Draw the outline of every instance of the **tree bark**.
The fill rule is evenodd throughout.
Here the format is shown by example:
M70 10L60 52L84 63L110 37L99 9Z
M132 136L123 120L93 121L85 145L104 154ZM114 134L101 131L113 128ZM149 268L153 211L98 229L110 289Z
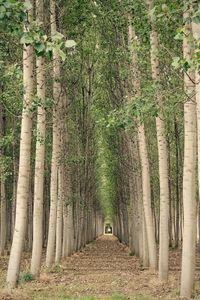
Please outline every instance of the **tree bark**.
M180 290L181 297L186 297L190 299L194 285L195 263L196 237L197 214L196 209L196 190L195 186L196 174L196 144L197 140L196 135L196 108L194 80L194 72L189 70L188 74L184 73L184 88L187 98L184 104L184 127L185 131L184 158L183 181L183 197L184 219L183 239L182 256L181 281L181 292ZM187 60L191 59L192 51L189 38L192 32L191 23L187 21L186 22L184 30L183 51L184 58ZM184 19L188 21L189 14L188 9L184 14ZM195 25L193 28L195 35Z
M0 196L1 202L0 200L1 208L1 216L0 221L1 219L0 229L1 227L0 234L0 256L5 254L4 253L6 245L7 233L8 230L7 225L7 207L6 198L5 183L6 179L4 173L4 147L3 144L0 150L1 165L0 168ZM5 113L3 106L1 107L0 116L0 139L4 137L5 135L5 129L6 124Z
M53 51L53 96L54 100L53 117L53 143L52 150L51 173L51 178L50 195L51 199L50 206L49 227L48 236L47 250L46 257L46 266L49 267L52 265L55 259L55 252L56 230L57 207L58 191L58 174L59 152L59 110L58 108L61 94L60 77L60 65L59 56L55 49ZM53 35L56 31L56 0L51 0L50 4L51 16L51 34Z
M169 245L169 174L167 158L167 144L163 111L163 99L160 86L158 86L155 96L156 101L159 107L158 117L156 117L156 125L158 148L159 170L160 192L160 217L159 240L159 278L164 281L167 281L168 277L168 273ZM151 65L152 71L152 78L155 84L160 84L160 72L158 54L158 38L153 19L150 17L151 28L150 39ZM153 0L147 0L147 5L148 3L150 12L153 8Z
M56 246L55 263L59 263L61 259L62 253L63 229L62 231L63 223L63 202L64 194L63 196L64 188L64 177L63 166L59 166L58 179L58 193L57 212L56 231Z
M145 221L144 224L146 226L147 238L148 248L149 260L149 264L152 269L157 269L156 245L154 227L153 222L153 218L151 204L151 195L150 176L149 161L147 149L145 131L144 124L138 120L139 124L138 129L138 136L139 150L141 165L142 183L142 187L144 214ZM132 67L134 71L135 75L133 78L133 85L136 91L136 94L139 98L141 95L141 89L139 79L140 74L139 73L139 69L137 63L137 53L134 52L134 55L132 55ZM135 34L134 30L131 24L129 24L129 43L132 43L134 38ZM145 265L147 261L145 258Z
M21 258L26 230L26 226L27 206L29 194L30 167L31 147L32 118L32 115L29 109L31 103L31 99L33 91L33 47L24 45L23 52L23 73L24 95L21 129L20 148L19 169L19 173L17 189L16 210L16 214L15 227L9 262L8 268L7 279L7 284L8 288L15 288L17 279L19 273ZM32 10L29 10L29 19L32 15Z
M43 206L44 184L44 166L45 144L45 111L44 107L45 95L45 69L44 67L45 61L44 57L38 57L36 63L37 95L41 102L41 104L38 108L37 115L37 139L36 143L35 166L35 171L34 194L34 205L33 228L33 246L32 250L31 271L34 276L38 277L40 272L43 240ZM36 18L39 23L43 25L43 0L36 0Z

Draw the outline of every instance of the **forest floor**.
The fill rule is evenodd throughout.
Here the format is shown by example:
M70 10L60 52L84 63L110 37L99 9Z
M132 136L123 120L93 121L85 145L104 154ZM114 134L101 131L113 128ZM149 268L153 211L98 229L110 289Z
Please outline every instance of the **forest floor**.
M167 284L159 281L157 273L143 269L138 258L130 255L130 250L119 242L114 236L103 236L89 244L81 251L68 258L60 265L56 266L50 270L43 269L40 280L29 281L29 275L28 271L30 263L30 258L24 258L23 263L23 272L21 275L18 288L11 293L6 292L3 288L6 273L8 258L6 257L0 259L0 300L62 300L66 299L75 300L92 300L96 299L111 300L130 300L135 299L139 300L168 299L179 299L180 263L180 251L175 250L171 250L170 257L170 267L169 280ZM200 300L200 273L197 269L195 298Z

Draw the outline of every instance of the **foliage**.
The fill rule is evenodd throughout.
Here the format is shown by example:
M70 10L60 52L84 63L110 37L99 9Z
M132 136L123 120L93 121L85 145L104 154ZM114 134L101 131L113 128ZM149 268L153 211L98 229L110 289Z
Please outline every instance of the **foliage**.
M13 196L10 188L16 175L12 165L18 162L19 153L20 127L23 94L22 61L22 45L33 46L37 57L44 56L48 58L45 63L46 79L46 97L44 102L33 94L30 110L33 114L32 173L34 168L36 136L36 112L38 107L44 107L47 114L47 130L45 139L41 138L46 147L45 160L45 205L49 204L52 140L52 110L54 103L52 99L52 67L51 62L53 51L57 51L62 61L60 82L66 99L66 109L63 109L67 131L66 144L59 163L63 162L68 168L72 186L72 195L66 198L66 203L72 204L74 211L77 203L82 211L90 213L92 204L98 208L97 199L106 220L112 221L117 208L126 207L130 195L128 173L133 166L127 153L126 134L128 133L135 141L139 122L143 122L145 126L151 173L152 206L155 211L155 217L159 218L159 182L157 144L155 122L159 109L153 97L157 91L162 93L164 103L163 112L168 139L171 197L172 208L176 206L177 195L176 190L181 184L183 153L183 110L184 96L182 71L186 72L191 68L200 71L200 41L191 37L190 41L195 51L191 62L182 58L182 42L184 34L182 14L184 9L181 1L167 1L157 0L149 15L146 6L140 0L110 1L78 1L59 1L58 31L50 36L49 8L45 12L45 26L27 19L27 12L33 8L28 1L0 0L0 72L1 80L0 103L5 110L6 118L6 128L4 136L0 142L0 147L4 149L4 154L0 159L0 166L3 171L10 200ZM152 18L158 32L161 81L154 84L151 77L149 26L149 16ZM141 97L136 96L131 79L131 56L137 51L141 86ZM137 36L132 45L128 47L128 21L127 14L129 14ZM195 5L191 17L194 22L200 23L199 5ZM62 272L61 266L57 265L50 271L57 273ZM178 150L179 175L177 174L176 156ZM127 299L114 294L111 299ZM25 278L30 276L25 274Z
M180 69L185 72L186 72L190 69L196 70L200 73L200 40L195 37L191 34L188 36L191 46L194 50L192 54L191 60L187 60L178 56L179 57L174 57L173 60L172 66L176 69ZM191 21L191 22L199 24L200 22L200 9L198 4L194 2L191 4L193 5L192 10L190 13L189 20L182 20L185 22ZM176 34L174 38L176 40L184 41L183 40L183 38L186 33L185 34L184 28L183 26L176 28Z
M139 296L135 299L138 300L152 300L157 299L151 296Z
M57 264L47 270L48 273L54 273L52 274L57 273L62 273L63 271L63 269L61 265Z
M0 29L1 31L10 33L18 35L20 32L22 28L22 24L27 21L27 10L28 10L32 7L30 2L28 1L24 2L13 0L1 0L0 3Z
M23 272L25 273L21 273L19 276L18 280L18 284L22 284L26 282L29 282L33 280L33 275L29 272Z

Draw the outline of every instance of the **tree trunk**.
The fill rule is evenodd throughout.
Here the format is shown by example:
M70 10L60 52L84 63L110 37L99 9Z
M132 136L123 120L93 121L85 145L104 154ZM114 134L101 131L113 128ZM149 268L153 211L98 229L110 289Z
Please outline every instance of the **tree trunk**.
M200 76L198 71L196 71L195 75L196 91L196 95L197 113L197 140L198 158L198 191L199 199L198 220L199 237L198 244L198 250L200 253ZM196 23L192 23L192 29L194 38L198 41L199 41L200 37L200 24ZM199 7L200 9L200 6Z
M12 208L11 225L12 223L11 230L11 237L12 239L14 232L15 222L16 204L17 186L17 180L18 176L17 172L18 166L18 161L16 155L16 140L14 135L14 137L12 146L13 160L13 186L12 203ZM13 119L13 131L16 131L16 121L14 116Z
M45 95L45 80L44 57L38 57L36 62L37 90L37 95L42 103L42 105L38 107L37 116L37 139L36 143L35 166L35 170L34 193L34 205L33 228L33 244L31 266L31 272L35 277L39 276L41 266L41 262L43 239L43 205L44 183L44 166L45 144L45 111L44 107ZM43 24L43 0L36 0L36 11L37 21L41 24Z
M60 63L58 54L54 48L53 53L53 95L54 99L53 118L53 143L52 150L51 173L51 187L50 185L51 195L49 225L48 238L46 260L46 266L49 267L52 265L55 260L55 251L56 229L57 202L58 196L58 174L59 152L59 108L57 108L60 104L61 89L60 82ZM50 4L51 16L51 34L53 35L56 31L56 0L51 0Z
M63 200L64 194L63 196L64 189L63 166L61 165L60 167L59 165L58 181L59 182L58 187L58 193L57 212L56 233L56 247L55 262L58 263L60 262L62 254L62 240L63 232L62 228L63 226Z
M194 285L195 263L196 237L196 226L197 222L196 203L196 189L195 187L196 171L196 106L194 84L194 72L189 70L188 74L184 74L184 87L187 98L184 104L184 125L185 133L184 158L183 181L183 197L184 219L183 240L182 257L181 280L181 292L180 290L181 297L186 297L190 298ZM191 28L191 24L187 21L184 28L183 53L185 59L189 60L192 54L192 50L190 44L190 36L192 32ZM184 18L188 20L189 14L188 10L184 14ZM196 33L194 25L194 34Z
M147 231L146 229L147 227L145 223L145 219L143 215L143 253L142 258L143 266L144 268L149 266L149 255L148 250L149 252L148 248L149 250L148 244Z
M5 254L4 253L6 245L7 233L8 230L7 225L7 205L6 200L5 181L6 179L4 173L4 147L3 144L0 150L1 165L0 168L0 189L1 203L0 201L1 207L1 216L0 221L1 219L0 229L1 227L0 236L0 256ZM5 128L6 124L5 119L5 112L3 107L1 107L0 116L0 139L4 137L5 135Z
M30 167L31 147L32 118L32 115L29 109L30 104L33 91L33 50L32 46L24 46L23 53L23 72L24 94L24 98L22 116L21 130L20 147L19 169L18 184L17 189L16 210L16 214L15 227L9 262L8 268L7 279L7 284L8 288L15 288L17 279L19 273L21 258L25 235L26 229L26 224L27 206L29 194ZM29 19L32 13L33 12L29 11Z
M153 270L157 268L156 245L154 227L153 222L153 218L151 204L151 196L150 177L149 162L147 149L145 132L144 125L138 119L139 123L138 130L138 135L139 151L141 164L142 184L143 203L145 223L143 224L146 226L147 238L148 247L149 261L150 266ZM139 73L139 69L137 63L137 54L132 55L132 67L134 71L135 75L133 79L133 84L137 94L137 96L141 97L141 91L139 79L140 74ZM129 28L129 43L133 42L135 34L133 28L130 23Z
M62 257L64 258L72 254L73 250L73 218L73 210L71 200L71 181L69 167L68 168L64 170L65 174L65 184L64 188L65 192L65 196L63 199L63 238Z
M180 171L179 173L180 168L179 163L179 138L178 125L175 117L174 119L174 126L175 138L176 156L176 207L176 216L175 221L176 219L175 230L175 246L177 249L179 245L179 241L180 215L179 216L180 208L179 210L180 203L180 194L179 181Z
M160 217L159 240L159 278L164 281L167 281L168 277L168 268L169 246L169 175L167 157L167 145L165 127L163 111L163 100L161 91L159 89L162 87L158 87L155 96L157 103L159 107L158 117L156 117L156 125L158 148L159 170L160 192ZM160 83L160 75L158 53L158 38L153 19L151 16L150 21L152 29L150 35L150 43L152 78L156 85ZM149 7L150 12L153 8L153 0L147 0Z

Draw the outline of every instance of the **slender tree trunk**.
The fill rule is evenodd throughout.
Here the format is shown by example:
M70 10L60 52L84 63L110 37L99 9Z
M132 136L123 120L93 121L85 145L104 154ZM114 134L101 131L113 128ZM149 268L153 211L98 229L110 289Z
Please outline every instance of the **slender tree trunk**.
M65 174L65 184L64 188L65 192L65 197L63 197L63 240L62 257L64 258L72 254L73 250L73 211L71 197L71 180L70 175L69 166L64 170Z
M22 116L21 130L20 147L19 171L18 184L17 188L16 211L16 216L15 227L9 262L8 268L7 279L7 284L8 288L15 288L17 279L19 273L21 258L24 242L26 227L27 206L29 194L30 167L31 145L32 117L32 115L29 109L30 104L33 91L33 50L32 46L24 46L23 53L23 72L24 94L24 98ZM31 11L29 11L29 18L31 15Z
M129 171L129 183L130 197L129 214L129 244L131 252L135 254L135 247L134 230L135 232L134 223L134 216L133 212L134 208L134 192L133 183L134 185L133 179L133 175L132 177Z
M177 248L179 245L179 237L180 219L180 214L179 216L180 208L179 210L180 202L180 195L179 178L180 174L179 157L179 138L178 125L175 117L174 119L174 126L176 151L176 208L175 213L176 211L176 216L175 221L176 219L175 230L175 247Z
M171 180L171 156L170 152L171 152L170 146L170 142L168 137L167 136L167 140L168 156L168 163L169 179L168 177L169 185L169 220L168 224L169 228L169 247L172 247L173 241L173 205L172 197Z
M68 212L67 227L67 256L71 255L74 251L74 234L73 217L73 209L72 204L69 204L67 208Z
M43 246L45 246L46 248L48 237L49 218L50 206L50 182L49 178L45 177L44 180L44 203L43 207L44 213L43 223L44 235ZM49 173L50 175L50 170Z
M200 202L199 200L198 211L198 252L200 252Z
M4 147L2 144L2 148L0 150L1 165L0 168L0 187L1 203L0 201L1 207L1 216L0 221L1 219L0 229L1 227L0 234L0 255L4 255L5 247L6 247L7 231L7 205L6 200L5 181L6 179L4 173ZM6 124L5 117L5 112L3 107L2 106L0 113L0 138L3 138L5 135L5 128Z
M17 186L17 179L18 175L17 172L18 166L18 162L16 154L16 140L14 136L12 147L13 159L13 186L12 203L12 211L11 222L12 226L11 231L11 238L13 237L14 231L15 222L16 204ZM17 130L16 129L16 121L14 116L13 121L13 131Z
M147 233L147 229L146 229L147 227L145 223L145 219L143 215L143 253L142 258L143 266L144 268L149 266L149 260L148 245Z
M5 247L6 247L7 229L7 217L6 200L5 185L5 181L4 176L1 172L1 230L0 234L1 239L0 248L0 256L3 255L4 255Z
M159 106L159 111L158 116L156 119L156 125L158 148L159 169L160 191L160 218L159 241L159 278L164 281L167 281L168 277L168 268L169 246L169 175L167 157L167 143L166 136L164 119L163 110L163 103L162 94L159 86L155 95L157 103ZM152 18L150 18L150 21L152 29L150 34L151 60L152 74L152 78L156 85L160 83L160 75L158 53L158 38L154 22ZM153 0L147 0L150 12L153 8Z
M31 251L32 247L33 233L33 195L32 184L31 179L30 180L29 193L28 205L27 210L28 223L27 221L27 233L25 246L26 246L25 250ZM30 172L30 179L31 178L31 174Z
M61 88L60 83L60 65L59 58L58 54L54 48L53 53L53 78L54 76L53 85L54 108L53 111L53 143L52 150L51 173L51 183L50 190L51 196L50 210L49 225L48 238L46 258L46 266L49 267L52 265L55 260L55 252L56 230L57 207L58 191L58 174L59 152L59 110L58 106L60 105ZM53 35L56 31L56 0L51 0L50 4L51 14L51 34Z
M199 201L198 220L199 234L199 238L198 251L200 251L200 76L198 71L196 71L195 76L196 90L196 94L197 112L197 140L198 158L198 189ZM200 24L196 23L192 23L193 36L198 42L200 38ZM200 9L200 4L199 7Z
M183 181L183 197L184 219L183 240L182 257L181 280L181 297L186 297L190 299L194 285L195 263L196 237L196 226L197 222L196 203L196 190L195 186L196 172L196 112L196 106L194 84L194 72L189 70L188 74L184 74L184 87L187 98L184 104L184 125L185 133L184 158ZM190 24L187 20L184 29L183 52L184 57L187 61L191 58L192 52L190 41L190 36L192 32ZM184 14L184 19L188 20L189 14L188 9ZM193 26L194 34L196 36L196 26ZM197 86L197 96L198 94L198 84Z
M145 131L144 124L139 121L138 132L138 138L140 158L141 163L142 185L143 202L145 222L147 237L148 246L149 262L151 268L156 270L157 266L156 245L154 227L153 222L153 218L151 204L151 196L150 177L149 162L147 149ZM137 54L132 55L132 66L134 70L135 75L133 79L133 84L136 91L138 97L142 96L141 95L141 91L139 79L140 74L139 73L139 69L137 63ZM135 34L133 28L130 23L129 28L129 43L133 42Z
M57 213L56 232L56 249L55 262L58 263L60 262L62 254L62 240L63 232L62 228L63 226L63 197L64 185L64 181L63 174L64 176L63 169L63 165L59 166L58 181L59 182L58 187L58 196L57 209Z
M44 107L45 95L45 73L44 64L45 62L43 57L38 57L36 63L37 89L37 95L42 103L42 105L38 107L37 118L37 139L36 143L35 166L35 171L34 194L34 202L33 237L33 244L31 266L31 272L35 277L39 276L41 266L41 262L43 239L43 205L44 183L44 166L45 144L45 111ZM41 24L43 24L43 0L36 0L36 11L37 21Z

